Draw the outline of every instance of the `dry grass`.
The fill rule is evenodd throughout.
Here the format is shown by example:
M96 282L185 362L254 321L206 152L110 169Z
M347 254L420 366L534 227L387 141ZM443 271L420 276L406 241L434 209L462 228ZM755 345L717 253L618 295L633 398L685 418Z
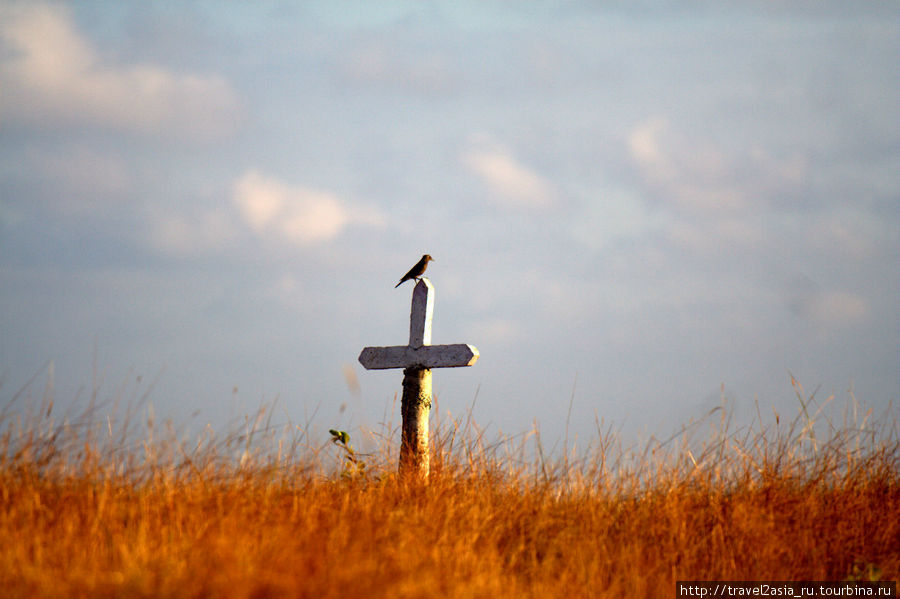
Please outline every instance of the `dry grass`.
M14 397L0 416L0 588L5 597L570 597L673 597L677 579L738 580L794 580L897 579L900 570L900 451L895 417L852 416L838 427L797 387L801 410L793 421L732 431L718 412L666 442L649 443L642 451L624 449L603 429L590 450L551 462L543 458L538 434L488 443L472 422L442 422L436 427L432 477L425 484L395 475L396 433L381 438L382 451L350 460L346 447L326 443L313 446L297 426L274 430L263 411L240 432L218 440L210 431L188 442L142 418L140 442L130 428L131 415L100 420L96 407L62 424L54 423L50 399ZM700 426L715 425L705 439L695 440Z

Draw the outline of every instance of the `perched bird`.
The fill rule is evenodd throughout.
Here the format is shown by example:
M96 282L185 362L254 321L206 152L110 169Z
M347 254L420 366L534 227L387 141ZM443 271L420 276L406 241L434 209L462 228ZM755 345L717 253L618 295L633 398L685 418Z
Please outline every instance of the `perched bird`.
M396 288L405 281L412 279L418 280L424 273L427 267L429 261L433 261L433 258L426 253L401 279L395 287Z

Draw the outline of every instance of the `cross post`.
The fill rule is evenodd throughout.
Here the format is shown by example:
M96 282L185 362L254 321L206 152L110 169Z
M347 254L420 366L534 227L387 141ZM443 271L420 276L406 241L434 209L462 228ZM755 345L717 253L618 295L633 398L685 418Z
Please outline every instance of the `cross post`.
M431 336L434 300L434 288L428 279L423 277L416 284L412 294L409 342L407 346L365 347L360 354L358 360L367 370L402 368L404 373L401 406L402 425L399 469L401 473L413 473L425 477L429 471L429 415L432 402L432 368L471 366L479 359L478 349L467 344L431 345Z

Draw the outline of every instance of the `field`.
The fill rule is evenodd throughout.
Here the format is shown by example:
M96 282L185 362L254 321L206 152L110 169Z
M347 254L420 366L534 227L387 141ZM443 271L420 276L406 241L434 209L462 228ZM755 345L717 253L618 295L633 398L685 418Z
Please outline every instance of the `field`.
M4 597L317 597L675 597L675 580L897 580L900 573L900 448L896 418L891 414L871 415L852 402L836 422L796 384L798 411L790 417L758 418L755 425L733 430L726 410L716 410L671 439L626 449L601 424L590 448L549 459L537 431L492 441L470 420L434 422L432 472L426 482L396 475L397 426L386 424L382 433L366 433L377 449L363 455L345 443L312 438L302 426L274 426L265 410L222 438L209 431L186 441L136 408L109 416L94 404L78 416L56 419L52 398L17 393L0 413L0 588Z

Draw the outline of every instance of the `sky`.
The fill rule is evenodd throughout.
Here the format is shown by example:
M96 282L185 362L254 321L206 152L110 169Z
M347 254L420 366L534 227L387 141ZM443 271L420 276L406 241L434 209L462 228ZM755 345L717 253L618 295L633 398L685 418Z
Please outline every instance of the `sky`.
M664 436L726 402L739 426L760 414L795 414L798 406L791 375L821 402L841 407L855 401L879 414L899 411L900 367L900 14L894 2L259 2L0 2L0 399L24 409L50 389L56 404L79 406L90 400L137 402L186 431L208 424L221 431L269 404L277 421L357 432L399 424L400 371L365 371L356 360L362 347L406 343L412 285L393 286L424 252L434 257L427 274L436 291L432 343L470 343L482 354L474 367L434 370L437 415L471 418L491 434L520 435L538 426L548 447L565 438L586 445L610 428L627 439Z

